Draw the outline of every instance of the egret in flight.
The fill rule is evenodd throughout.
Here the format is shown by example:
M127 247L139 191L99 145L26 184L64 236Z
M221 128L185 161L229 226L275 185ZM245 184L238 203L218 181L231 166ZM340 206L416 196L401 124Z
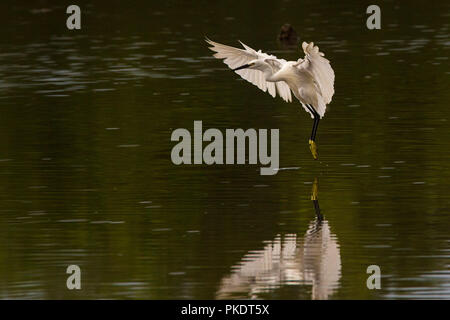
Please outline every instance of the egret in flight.
M263 91L275 97L277 93L286 102L292 102L291 91L314 120L309 145L313 158L318 159L317 147L315 141L319 120L324 116L327 104L331 102L334 91L334 83L335 75L330 63L313 43L303 42L302 47L306 57L293 61L287 61L253 49L241 42L244 49L237 48L225 45L206 39L207 44L211 45L210 49L215 52L214 57L224 59L224 63L244 79L255 85Z

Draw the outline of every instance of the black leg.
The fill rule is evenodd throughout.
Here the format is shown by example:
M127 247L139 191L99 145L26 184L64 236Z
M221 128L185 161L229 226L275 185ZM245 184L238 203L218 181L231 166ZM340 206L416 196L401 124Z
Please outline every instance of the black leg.
M320 118L320 116L315 109L310 105L308 104L306 105L308 109L312 114L314 118L314 121L310 139L309 142L310 149L314 159L317 160L318 158L317 147L315 141L318 125Z
M311 113L312 114L314 115L315 114L315 110L312 108L313 107L308 104L305 104L305 105Z
M319 114L317 112L311 105L307 105L309 110L310 110L313 115L314 119L313 128L312 127L311 139L309 140L315 141L317 130L320 118Z
M321 213L318 200L318 181L317 176L314 180L312 188L311 199L313 203L318 222L320 222L323 220L323 216Z
M314 115L314 120L312 132L311 136L311 140L314 141L315 141L317 130L320 118L319 115Z
M322 221L323 219L323 214L322 216L321 211L320 209L318 200L313 200L313 203L317 219L319 220L317 221Z

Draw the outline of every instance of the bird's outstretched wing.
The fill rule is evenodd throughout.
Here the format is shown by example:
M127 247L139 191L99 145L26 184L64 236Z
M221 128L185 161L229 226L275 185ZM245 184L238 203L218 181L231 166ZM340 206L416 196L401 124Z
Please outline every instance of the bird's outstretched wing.
M299 59L297 65L298 68L303 68L310 73L317 84L324 102L328 104L331 102L334 91L334 85L335 75L333 69L331 68L329 60L327 60L322 52L320 52L318 46L314 46L313 42L309 43L303 42L302 45L305 55L305 59Z
M267 63L271 64L275 72L279 70L286 61L282 59L278 59L274 56L261 52L261 50L257 51L240 42L244 49L237 48L217 43L206 38L206 42L211 45L210 49L216 53L213 56L219 59L224 59L224 63L228 65L232 70L256 59L266 59ZM267 82L262 71L251 69L241 69L243 70L234 71L244 79L255 85L263 91L268 91L271 96L275 98L277 91L279 96L283 98L287 103L292 101L290 88L284 81L276 82Z

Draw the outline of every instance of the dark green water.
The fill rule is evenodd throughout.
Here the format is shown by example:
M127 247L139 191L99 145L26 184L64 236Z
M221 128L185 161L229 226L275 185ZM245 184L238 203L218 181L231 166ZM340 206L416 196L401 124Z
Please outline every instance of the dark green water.
M410 1L399 3L389 1L382 3L382 30L370 31L365 27L367 5L359 1L268 1L255 7L248 3L177 2L113 1L78 2L82 11L82 30L67 31L65 6L54 1L2 1L0 8L0 232L0 298L74 299L85 298L181 299L248 298L292 299L337 299L450 298L450 174L449 91L450 5L445 2ZM314 41L331 61L336 74L336 93L318 132L319 161L313 161L307 144L312 122L297 102L289 104L262 92L239 78L212 56L203 40L205 35L218 42L235 45L238 39L251 46L292 61L302 55L297 49L282 49L276 40L280 25L290 21L303 41ZM175 166L170 160L172 130L179 128L193 129L193 120L202 120L205 128L280 128L280 171L275 176L259 176L259 165L223 166ZM82 291L71 291L66 288L66 268L75 263L82 269ZM380 265L382 276L380 291L366 288L368 265ZM318 197L324 221L318 223L310 196L315 178L318 182Z

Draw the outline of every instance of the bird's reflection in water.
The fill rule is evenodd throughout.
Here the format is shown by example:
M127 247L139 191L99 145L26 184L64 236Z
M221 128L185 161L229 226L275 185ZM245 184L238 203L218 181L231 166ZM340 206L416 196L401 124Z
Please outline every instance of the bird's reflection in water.
M239 265L233 267L233 272L222 280L217 295L217 299L245 298L259 298L261 293L266 293L286 285L312 285L312 299L328 299L333 292L339 287L339 281L341 277L341 263L340 250L336 236L331 233L328 221L324 219L320 211L318 199L318 184L316 178L312 190L311 199L313 203L316 215L315 219L311 221L305 235L290 234L280 235L265 245L264 249L251 252L244 256Z

